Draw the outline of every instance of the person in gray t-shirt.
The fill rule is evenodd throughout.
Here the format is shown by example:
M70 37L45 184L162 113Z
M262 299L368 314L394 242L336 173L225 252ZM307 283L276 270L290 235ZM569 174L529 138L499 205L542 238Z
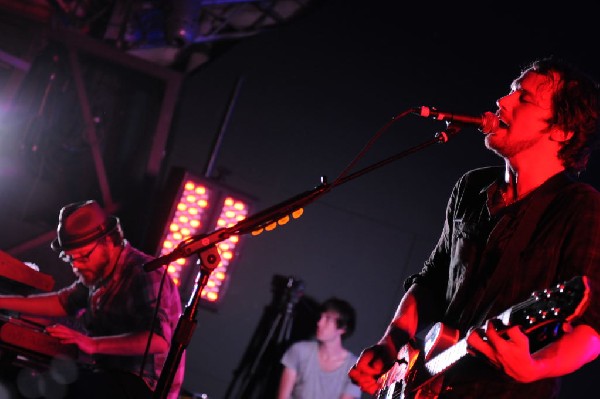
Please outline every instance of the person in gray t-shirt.
M334 297L327 300L321 306L321 314L317 327L315 339L297 342L291 345L282 357L281 362L284 367L280 380L277 399L349 399L360 398L361 394L359 387L351 382L348 376L348 372L358 358L343 346L342 341L353 333L356 321L355 310L348 302Z

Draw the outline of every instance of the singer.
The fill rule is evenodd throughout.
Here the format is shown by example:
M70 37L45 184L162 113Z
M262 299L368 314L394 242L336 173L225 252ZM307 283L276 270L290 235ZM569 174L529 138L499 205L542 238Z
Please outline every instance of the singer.
M405 281L406 290L389 325L377 343L363 350L348 376L365 391L381 399L393 391L389 397L414 398L507 399L558 398L561 376L574 372L597 357L600 350L600 192L578 179L599 139L600 93L598 83L571 64L552 56L535 61L512 82L511 91L497 101L499 125L484 134L485 146L503 159L503 166L479 168L465 173L452 189L440 238L420 272ZM437 330L458 332L459 343L445 345L457 358L435 357ZM530 317L503 319L496 318L507 310L532 313ZM552 288L567 281L584 282L566 290ZM431 358L426 357L422 343L433 344ZM547 293L531 300L533 291L550 289ZM422 356L413 364L406 352ZM480 119L472 118L471 122L480 126ZM575 296L566 295L574 287ZM397 357L402 366L394 365Z
M163 269L146 273L141 267L153 258L136 249L124 238L119 219L106 213L97 202L90 200L66 205L60 210L57 236L50 246L58 253L61 260L69 264L78 279L69 286L55 292L25 296L0 296L0 308L25 314L60 319L63 323L47 323L46 332L64 344L76 344L80 351L92 357L94 368L83 367L72 380L49 373L56 380L52 385L39 380L40 389L56 390L60 386L61 391L41 392L37 397L75 399L150 399L157 384L181 310L180 297L176 286ZM168 399L178 399L184 372L184 358L168 393Z

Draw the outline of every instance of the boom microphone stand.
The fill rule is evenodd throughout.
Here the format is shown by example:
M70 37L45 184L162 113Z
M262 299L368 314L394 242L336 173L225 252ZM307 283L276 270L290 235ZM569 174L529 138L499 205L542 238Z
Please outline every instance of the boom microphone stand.
M454 123L446 122L447 126L446 130L435 134L433 138L402 152L371 165L351 174L344 176L344 172L331 184L327 183L326 178L322 176L320 184L311 190L306 191L243 220L230 227L222 228L210 233L191 237L183 241L170 253L157 258L144 265L144 270L148 272L156 269L177 259L191 256L196 253L199 257L200 270L196 278L195 286L187 305L179 320L173 336L171 346L157 385L153 395L153 399L166 399L173 379L184 351L191 339L197 323L196 317L201 293L207 282L210 275L220 262L220 256L215 244L227 239L231 236L259 232L264 229L269 230L277 226L288 222L290 216L297 218L305 206L311 203L336 187L394 161L438 143L445 143L462 129L463 125ZM410 113L417 113L417 109L409 109L393 118L376 133L375 138L388 128L398 119Z

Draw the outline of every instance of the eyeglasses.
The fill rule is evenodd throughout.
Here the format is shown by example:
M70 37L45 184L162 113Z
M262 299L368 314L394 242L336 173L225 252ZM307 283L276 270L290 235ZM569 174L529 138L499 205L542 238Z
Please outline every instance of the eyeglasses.
M96 243L87 253L77 257L73 257L72 255L67 254L63 251L60 252L59 257L62 261L67 263L80 262L86 262L90 257L100 243L100 241L97 241Z

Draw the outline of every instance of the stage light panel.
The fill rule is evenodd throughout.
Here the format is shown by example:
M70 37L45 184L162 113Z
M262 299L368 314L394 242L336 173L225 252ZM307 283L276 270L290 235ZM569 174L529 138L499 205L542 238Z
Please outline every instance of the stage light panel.
M171 185L177 186L171 201L171 208L163 235L159 243L158 255L162 256L172 252L181 242L199 235L209 233L223 227L230 227L249 216L251 201L248 196L234 191L205 178L200 178L184 171L179 171L171 177ZM216 244L221 259L215 269L210 273L207 283L200 293L202 304L216 304L221 300L231 277L231 271L239 255L241 240L239 236L232 236ZM197 262L199 254L174 260L166 267L169 275L180 289L183 300L187 294L191 294L198 270Z

